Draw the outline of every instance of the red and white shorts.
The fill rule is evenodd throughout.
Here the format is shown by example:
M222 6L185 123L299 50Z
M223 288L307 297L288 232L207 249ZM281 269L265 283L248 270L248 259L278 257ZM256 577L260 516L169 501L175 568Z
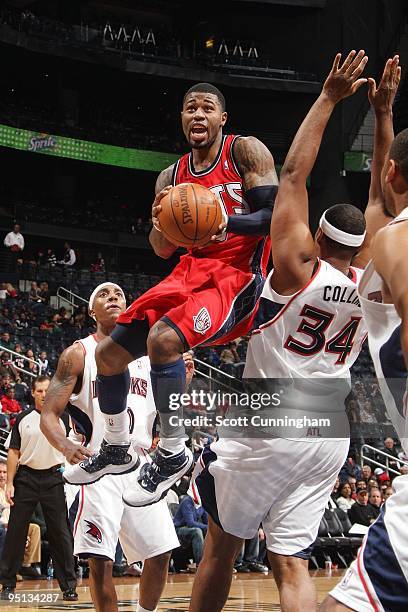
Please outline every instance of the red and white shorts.
M179 263L168 277L138 298L117 320L118 324L128 325L137 320L147 320L150 328L161 318L178 333L186 349L201 345L210 345L223 344L249 332L254 319L265 279L261 273L244 272L219 260L187 255L181 258Z

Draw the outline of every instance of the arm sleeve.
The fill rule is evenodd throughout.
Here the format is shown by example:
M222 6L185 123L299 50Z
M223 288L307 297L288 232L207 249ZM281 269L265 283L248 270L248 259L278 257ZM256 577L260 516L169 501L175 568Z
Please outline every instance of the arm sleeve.
M234 215L228 217L227 231L242 235L268 235L270 230L270 226L273 208L277 193L278 187L274 185L264 185L252 188L243 194L246 202L248 203L252 212L245 215Z
M8 246L9 248L10 244L9 234L7 234L4 240L4 244L7 248Z

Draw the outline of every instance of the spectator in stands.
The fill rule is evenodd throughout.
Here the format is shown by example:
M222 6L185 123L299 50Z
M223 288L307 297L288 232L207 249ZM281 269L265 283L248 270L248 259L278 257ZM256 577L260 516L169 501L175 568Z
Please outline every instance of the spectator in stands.
M383 495L383 501L385 502L394 492L392 487L390 486L388 486L384 488Z
M13 230L8 233L5 238L4 243L5 247L9 249L13 254L21 254L24 249L25 245L24 238L20 231L20 225L16 223L13 228Z
M42 300L40 294L40 290L38 286L36 281L32 281L31 283L31 287L28 296L29 302L33 302L35 303L42 302Z
M49 268L52 268L56 266L57 260L56 256L53 250L54 249L49 248L47 251L47 264Z
M25 579L39 579L46 577L42 576L39 567L41 560L41 531L38 525L30 523L28 529L27 538L22 565L18 573ZM7 500L6 495L7 469L7 465L5 459L0 459L0 560L2 557L3 548L10 514L10 505Z
M229 364L239 363L241 360L238 354L237 349L237 345L236 341L231 341L233 342L228 343L227 347L221 352L220 359L222 363Z
M365 480L357 480L356 483L356 489L359 488L367 488L367 482L366 484Z
M40 296L44 304L48 304L50 297L48 282L45 282L45 281L40 283Z
M47 352L45 351L41 351L38 358L38 361L41 367L41 373L43 374L47 374L49 369L49 362L47 356Z
M350 485L351 489L352 498L355 499L356 495L356 483L357 481L355 477L353 476L349 476L347 480L347 483Z
M14 321L14 325L16 329L16 330L20 331L28 328L29 326L26 313L22 312L21 312Z
M400 470L399 470L401 475L407 475L408 473L408 465L401 465Z
M29 389L28 385L18 376L16 379L14 387L15 395L15 399L18 401L22 408L24 411L28 406L30 402L30 398Z
M16 415L22 411L22 408L18 401L15 398L15 391L13 387L9 387L6 391L4 396L1 398L2 412L9 417L11 426L15 425L14 424Z
M363 465L362 472L362 478L367 484L368 486L368 482L372 477L373 475L371 467L368 465Z
M9 332L2 332L1 337L0 344L2 349L10 350L14 350L15 346L15 344L11 341Z
M1 283L0 286L0 300L1 302L5 300L7 296L7 294L6 283Z
M201 501L197 496L194 500L188 493L181 501L173 520L176 530L177 535L182 545L187 547L191 544L193 551L193 556L196 566L198 566L202 557L204 542L204 538L207 532L208 524L208 515L201 505Z
M340 481L339 477L337 477L331 494L331 498L334 500L335 498L336 500L340 493Z
M257 534L252 539L248 539L244 541L242 548L236 559L234 567L238 573L247 573L251 572L268 574L268 568L258 560L259 557L260 541L264 541L265 537L262 527L260 527Z
M382 504L382 497L380 489L374 487L370 490L369 495L369 504L379 509Z
M353 477L356 479L360 479L361 475L361 469L356 463L353 457L350 456L340 471L340 482L347 482L349 477Z
M97 254L97 258L95 262L91 264L91 272L105 272L106 268L105 267L105 262L103 256L102 258L102 253L98 252Z
M382 450L384 452L391 456L395 457L396 460L388 459L388 466L393 469L398 470L400 465L397 459L399 458L398 452L395 446L395 440L391 437L387 437L384 441L384 446ZM383 458L381 460L384 464L385 457L381 455L378 456Z
M31 360L31 361L26 362L25 367L26 369L30 370L33 374L37 376L39 373L38 371L39 369L37 364L32 361L36 361L35 360L35 356L32 349L27 349L26 353L26 357Z
M372 488L378 488L378 482L374 475L369 480L367 484L367 488L369 492L370 492Z
M349 483L343 483L340 488L340 493L336 500L336 503L338 507L346 512L350 509L355 502L352 496L352 492L351 487Z
M15 299L18 297L18 293L17 291L11 283L6 283L7 298Z
M362 525L369 526L374 522L377 517L379 513L379 509L369 504L368 503L368 493L366 489L359 489L357 492L357 497L356 502L348 511L348 515L349 519L352 524L357 523Z
M59 263L64 266L68 268L71 268L75 265L76 261L76 255L74 250L67 241L64 244L64 258L57 263Z

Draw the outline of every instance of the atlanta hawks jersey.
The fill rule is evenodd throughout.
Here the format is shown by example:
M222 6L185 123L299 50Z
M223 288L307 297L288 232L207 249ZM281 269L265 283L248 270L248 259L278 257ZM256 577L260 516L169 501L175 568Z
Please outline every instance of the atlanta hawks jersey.
M173 186L185 182L201 184L211 190L217 197L226 215L244 215L253 212L243 196L242 185L242 178L235 162L233 152L234 143L241 136L224 135L220 149L216 158L209 168L199 172L194 169L192 153L186 154L177 161L174 167L172 181ZM255 259L259 264L260 268L266 275L266 267L270 251L270 237L258 236L244 236L229 232L216 243L191 251L195 256L216 259L220 260L245 272L253 271L253 266Z
M265 282L257 319L257 328L253 333L249 343L244 378L256 378L349 377L349 369L357 358L366 335L366 329L362 319L360 304L357 293L357 282L363 271L350 267L350 275L346 276L327 262L322 260L318 260L315 272L305 287L292 296L281 296L272 289L271 282L273 269Z
M375 270L372 260L367 266L359 283L358 292L364 318L368 331L369 347L382 395L387 408L387 412L399 437L404 450L408 455L408 429L406 388L407 370L402 352L400 336L401 328L401 320L393 304L387 303L382 303L382 280ZM408 206L390 224L408 222Z
M97 368L95 358L95 350L98 343L93 334L86 338L78 341L83 348L85 361L81 389L78 394L72 394L68 408L72 426L69 436L73 441L86 445L92 451L99 448L104 434L105 424L96 394L96 382ZM148 357L142 357L129 364L130 377L131 381L129 394L127 400L127 411L129 418L129 429L131 441L135 448L139 447L147 449L152 445L152 434L156 412L151 386L150 375L150 363Z

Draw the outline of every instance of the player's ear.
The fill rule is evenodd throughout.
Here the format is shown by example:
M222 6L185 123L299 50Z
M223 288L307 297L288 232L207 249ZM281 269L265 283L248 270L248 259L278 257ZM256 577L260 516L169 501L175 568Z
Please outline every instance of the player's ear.
M385 182L390 183L391 183L395 180L397 172L397 167L394 159L389 159L387 163L387 166L385 176Z
M96 321L95 312L93 309L89 311L89 313L90 317Z
M224 111L221 115L221 126L224 126L227 120L228 116L226 111Z
M320 243L323 235L323 233L320 227L319 227L316 232L315 235L315 241L316 243Z

